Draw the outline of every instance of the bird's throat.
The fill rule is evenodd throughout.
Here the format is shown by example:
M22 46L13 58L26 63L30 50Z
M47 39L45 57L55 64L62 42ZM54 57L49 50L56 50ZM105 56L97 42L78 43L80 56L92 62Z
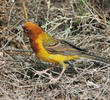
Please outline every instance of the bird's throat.
M38 53L40 48L39 49L39 44L35 42L37 41L30 39L30 43L33 50L36 54Z

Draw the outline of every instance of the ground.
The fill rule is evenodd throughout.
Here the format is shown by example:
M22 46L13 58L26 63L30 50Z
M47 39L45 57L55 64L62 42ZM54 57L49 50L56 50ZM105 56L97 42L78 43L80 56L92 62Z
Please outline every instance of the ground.
M44 62L38 59L35 55L31 48L29 43L29 39L23 34L21 26L25 23L24 10L23 12L22 1L16 0L17 1L11 0L3 0L0 4L0 63L0 100L94 100L110 100L110 64L86 59L82 59L74 61L69 61L67 64L67 68L65 72L59 81L55 84L48 84L48 76L41 76L35 75L36 70L42 70L55 65ZM76 1L70 0L29 0L25 2L28 14L29 20L36 23L41 26L43 30L54 37L58 39L64 39L83 49L84 49L97 56L104 57L102 58L110 60L110 33L109 16L107 19L106 26L104 22L103 24L103 19L99 18L95 14L93 10L87 9L88 4L84 5L86 0L80 0ZM51 71L55 77L61 72L62 67L60 65ZM92 10L92 14L90 13Z

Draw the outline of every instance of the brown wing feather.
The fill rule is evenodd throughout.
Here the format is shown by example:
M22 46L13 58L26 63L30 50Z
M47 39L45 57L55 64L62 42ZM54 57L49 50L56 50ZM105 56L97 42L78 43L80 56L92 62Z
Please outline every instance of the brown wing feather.
M45 49L51 53L54 54L70 55L80 55L81 57L85 57L86 58L95 60L100 61L106 63L110 63L110 60L105 59L105 58L93 55L92 55L88 52L85 50L79 48L64 40L56 40L58 41L53 44L51 44L47 45L47 43L45 46L45 43L43 44Z
M80 55L84 52L86 52L86 51L75 46L64 40L58 40L56 44L52 45L50 43L49 45L45 44L47 45L43 44L45 49L52 53L56 54L69 55Z

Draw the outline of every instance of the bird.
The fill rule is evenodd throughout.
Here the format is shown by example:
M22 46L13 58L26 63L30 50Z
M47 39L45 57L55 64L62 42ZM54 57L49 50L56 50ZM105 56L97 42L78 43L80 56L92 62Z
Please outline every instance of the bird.
M69 42L62 39L57 39L46 33L41 29L41 27L36 24L32 22L25 22L23 26L22 26L24 34L28 37L29 37L31 47L35 53L35 54L39 59L49 63L55 64L55 66L53 67L51 67L45 70L40 71L36 71L37 74L46 74L52 79L50 79L49 83L56 83L62 76L66 69L67 65L66 66L65 62L73 60L82 59L80 58L85 58L94 60L99 61L106 63L108 63L108 62L105 58L97 56L92 55L87 51L76 46L70 43ZM58 77L53 78L49 73L47 74L47 71L51 70L53 68L57 67L59 64L62 65L62 70Z

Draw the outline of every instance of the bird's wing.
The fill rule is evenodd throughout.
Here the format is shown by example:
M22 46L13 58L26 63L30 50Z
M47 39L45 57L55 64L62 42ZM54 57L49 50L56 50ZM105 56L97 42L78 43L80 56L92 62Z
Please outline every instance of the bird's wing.
M43 45L45 49L49 52L53 54L57 54L68 55L80 55L78 56L82 57L95 60L100 61L106 63L110 63L110 60L108 60L102 57L96 56L91 54L87 51L79 48L64 40L57 40L54 38L50 36L46 36L48 37L44 39L46 40L43 41Z
M64 40L57 40L54 38L48 35L47 34L47 38L45 38L44 42L43 40L43 45L46 50L51 53L56 54L69 55L80 55L85 52L86 52L86 51L75 46Z

